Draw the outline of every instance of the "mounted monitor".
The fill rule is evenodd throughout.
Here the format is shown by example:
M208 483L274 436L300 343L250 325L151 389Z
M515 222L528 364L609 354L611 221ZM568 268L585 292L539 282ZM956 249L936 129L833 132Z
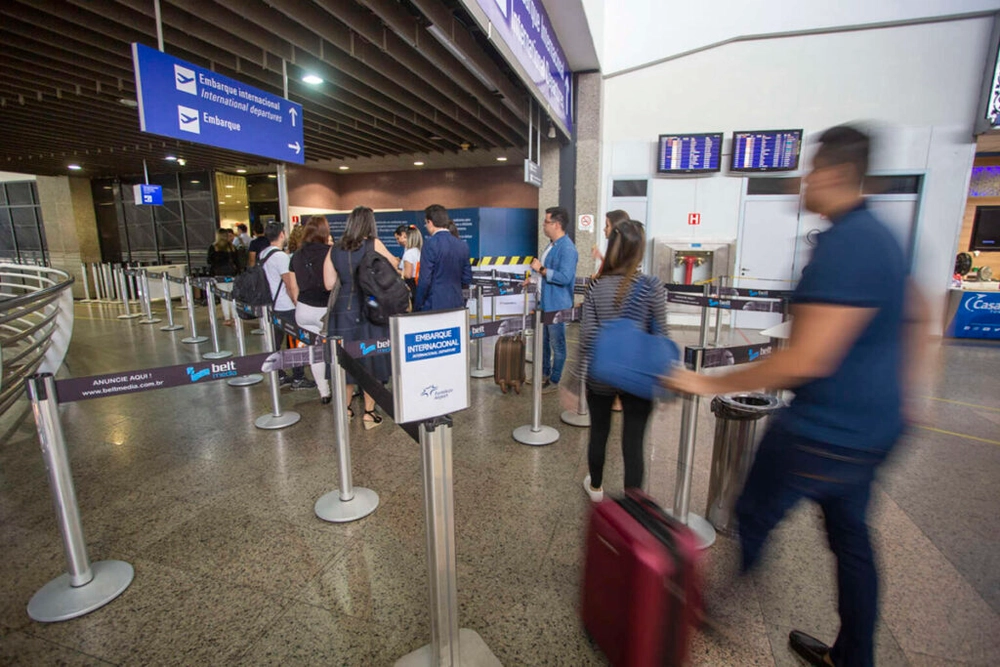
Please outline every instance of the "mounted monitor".
M732 155L730 171L737 172L753 172L794 171L798 169L799 157L802 140L802 129L792 130L734 131L732 145Z
M1000 206L977 206L975 214L969 249L971 251L1000 251Z
M675 135L659 135L657 156L657 174L684 174L717 172L721 170L721 154L723 138L722 133L705 133L701 134Z

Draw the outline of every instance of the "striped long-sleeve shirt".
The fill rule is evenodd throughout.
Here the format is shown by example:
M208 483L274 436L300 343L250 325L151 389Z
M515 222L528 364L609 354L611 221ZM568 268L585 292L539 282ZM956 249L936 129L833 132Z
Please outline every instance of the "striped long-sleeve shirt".
M601 323L621 317L627 300L631 295L632 286L620 305L615 305L618 289L625 277L617 275L610 275L598 279L588 288L583 302L579 349L574 377L586 377L593 348L597 339ZM654 332L654 322L657 323L655 331L663 335L668 334L667 321L666 294L659 279L653 276L640 276L644 280L649 281L651 288L647 293L648 297L642 307L641 312L650 332ZM587 383L588 389L599 394L612 394L618 391L613 387L588 379Z

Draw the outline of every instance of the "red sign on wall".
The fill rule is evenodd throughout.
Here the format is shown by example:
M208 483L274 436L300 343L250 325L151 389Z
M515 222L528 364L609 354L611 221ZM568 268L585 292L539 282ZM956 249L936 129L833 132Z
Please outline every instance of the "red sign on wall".
M292 223L295 224L299 223L299 216L297 215L293 215L292 218Z
M687 218L688 222L688 225L701 225L701 213L689 213Z

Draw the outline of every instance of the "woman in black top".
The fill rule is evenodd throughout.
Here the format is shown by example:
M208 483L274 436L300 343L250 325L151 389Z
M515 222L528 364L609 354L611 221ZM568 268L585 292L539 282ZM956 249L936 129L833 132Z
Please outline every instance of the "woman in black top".
M301 243L291 258L291 266L299 290L295 311L296 324L302 329L318 334L325 334L322 321L327 312L327 308L330 292L325 285L334 283L335 275L329 259L331 247L331 240L328 221L322 216L313 216L305 223ZM327 405L331 400L331 388L327 377L325 362L311 363L312 373L320 393L322 402Z
M232 291L232 281L226 282L224 278L231 278L238 273L237 251L229 240L229 230L221 228L216 231L216 240L208 249L207 260L213 276L220 279L217 283L218 288L225 291ZM235 314L235 309L232 301L223 299L221 303L224 325L232 327Z

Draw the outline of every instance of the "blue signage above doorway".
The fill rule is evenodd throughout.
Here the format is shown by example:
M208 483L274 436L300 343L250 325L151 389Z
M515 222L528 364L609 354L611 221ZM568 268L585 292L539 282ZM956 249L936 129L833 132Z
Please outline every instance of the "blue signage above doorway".
M141 131L260 156L284 162L305 163L301 105L184 61L141 44L133 43L132 48Z

